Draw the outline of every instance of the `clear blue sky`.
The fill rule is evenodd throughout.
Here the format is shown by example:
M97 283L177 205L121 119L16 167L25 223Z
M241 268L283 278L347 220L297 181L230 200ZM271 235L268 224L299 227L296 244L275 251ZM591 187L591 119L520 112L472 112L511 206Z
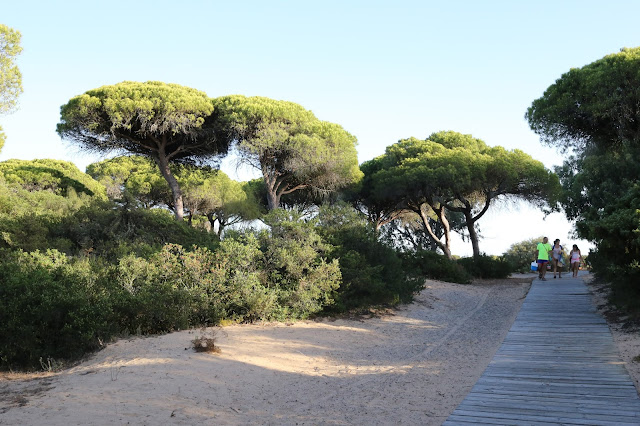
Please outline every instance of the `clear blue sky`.
M487 143L525 151L549 167L562 163L562 154L542 146L523 118L528 105L563 73L574 67L581 67L619 49L640 45L640 1L395 1L125 1L2 1L0 22L20 31L24 50L18 61L22 73L24 90L17 112L0 117L7 139L0 158L53 158L73 161L82 169L94 160L59 139L55 132L60 106L86 90L126 80L141 81L156 80L189 86L206 92L211 97L230 94L259 95L296 102L313 111L321 119L339 123L358 138L360 163L383 153L386 146L409 136L424 138L435 131L450 130L471 134ZM568 242L569 224L558 214L543 220L541 214L529 208L497 207L479 222L483 238L480 250L499 255L515 242L542 234ZM453 254L470 255L470 243L455 241Z

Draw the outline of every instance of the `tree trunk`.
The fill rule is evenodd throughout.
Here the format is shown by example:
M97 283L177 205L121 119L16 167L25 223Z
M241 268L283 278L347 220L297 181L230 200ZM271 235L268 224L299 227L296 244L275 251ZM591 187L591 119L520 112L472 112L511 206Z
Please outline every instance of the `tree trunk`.
M444 228L440 222L436 221L433 226L433 230L438 240L438 242L443 235L444 237ZM429 240L429 249L433 251L437 250L438 247L435 241L431 238Z
M479 240L478 235L475 229L475 220L472 215L470 211L465 210L463 212L465 219L471 243L472 243L473 255L474 258L478 258L480 255L479 244Z
M279 182L276 174L269 169L266 161L260 160L261 165L261 169L267 194L267 208L269 212L280 207L280 195L278 191L278 187L280 186L281 182Z
M211 227L210 232L213 232L220 237L220 231L216 232L215 227L215 221L217 220L217 216L210 212L211 213L207 213L206 216L209 222L210 226Z
M167 182L172 192L173 206L176 220L182 221L184 214L184 208L181 190L178 182L171 172L169 167L169 163L163 151L159 151L154 157L154 159L159 168L161 173Z
M431 206L430 206L437 216L443 228L445 239L445 243L442 242L436 235L429 222L429 219L424 208L424 203L413 210L420 215L424 226L431 238L444 253L448 259L452 259L450 247L450 227L445 214L445 209L442 207L435 209Z
M456 198L463 203L464 207L458 207L446 206L449 210L461 213L464 215L467 228L469 233L469 237L472 244L473 253L473 257L477 259L480 255L479 244L479 238L475 228L475 224L488 210L492 199L496 197L495 193L487 192L486 194L485 203L481 211L473 217L473 207L469 201L463 197L459 196Z
M267 206L269 211L274 210L280 207L280 194L278 194L276 190L271 187L270 188L267 184Z
M443 231L445 240L445 254L447 255L448 259L452 259L451 249L450 251L451 234L450 225L446 216L446 209L441 205L438 209L434 209L442 226ZM441 241L438 238L437 241Z

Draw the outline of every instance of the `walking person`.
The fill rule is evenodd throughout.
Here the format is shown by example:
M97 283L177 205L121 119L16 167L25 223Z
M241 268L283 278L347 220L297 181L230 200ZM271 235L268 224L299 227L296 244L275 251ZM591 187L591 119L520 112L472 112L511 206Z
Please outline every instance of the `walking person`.
M570 259L570 263L571 269L573 273L572 276L577 278L578 274L579 267L581 260L581 253L577 245L573 243L573 247L569 255Z
M536 256L538 267L539 277L542 281L546 281L545 275L546 275L547 266L549 262L549 255L552 251L552 247L548 242L548 238L544 237L542 242L538 243L536 250Z
M552 260L551 258L553 268L554 276L554 280L556 277L556 273L558 273L558 278L561 278L561 274L563 265L563 248L560 244L560 240L556 239L552 248Z

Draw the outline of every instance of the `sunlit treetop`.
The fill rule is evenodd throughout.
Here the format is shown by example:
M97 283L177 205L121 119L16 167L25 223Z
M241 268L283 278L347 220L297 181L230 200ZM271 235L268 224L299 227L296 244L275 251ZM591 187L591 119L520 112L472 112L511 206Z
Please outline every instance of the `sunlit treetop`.
M219 135L235 145L241 161L262 172L266 188L269 209L279 208L281 196L300 190L309 190L328 193L353 182L361 177L357 161L356 138L337 124L318 120L312 112L295 103L260 97L249 97L234 95L214 99L214 116Z
M640 141L640 48L625 48L618 53L609 55L581 68L575 68L562 75L556 82L547 88L542 97L534 101L525 116L532 130L538 134L543 142L563 148L582 148L590 144L602 145L613 147L626 141Z
M212 115L214 108L212 101L204 92L178 85L152 81L144 83L126 81L121 83L91 90L73 98L61 108L61 119L57 127L58 134L89 152L105 153L112 152L140 154L152 158L170 187L173 199L171 203L177 220L183 220L183 205L180 185L172 174L169 164L180 162L205 162L217 159L228 151L229 141L216 135Z
M21 53L22 49L20 45L21 36L20 32L0 23L0 113L5 113L10 111L16 106L18 96L23 92L22 83L22 77L20 71L15 63L15 57Z
M118 84L105 86L91 90L73 98L66 104L61 107L61 121L57 127L57 132L64 138L77 143L84 149L97 152L106 152L118 150L152 156L159 151L163 151L172 161L199 156L212 156L226 152L226 147L218 144L213 131L207 120L213 112L213 104L204 92L178 85L152 81L143 83L126 81Z
M70 188L78 194L85 194L103 199L106 195L105 187L90 176L82 172L72 163L67 161L47 159L23 160L13 159L0 162L0 175L7 183L18 185L29 191L49 191L57 195L67 196Z

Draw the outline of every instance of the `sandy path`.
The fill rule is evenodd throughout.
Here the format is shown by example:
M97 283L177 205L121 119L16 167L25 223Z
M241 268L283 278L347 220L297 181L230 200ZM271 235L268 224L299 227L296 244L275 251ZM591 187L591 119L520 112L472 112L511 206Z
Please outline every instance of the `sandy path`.
M318 424L335 425L358 424L441 424L467 394L495 353L514 320L529 287L528 283L512 281L466 285L428 281L427 286L414 303L381 318L278 324L231 326L218 332L217 343L222 351L217 355L193 352L190 341L201 332L186 331L156 337L122 340L109 346L81 365L49 377L29 381L0 379L0 424L65 425L96 424L133 424L144 425L167 424Z

